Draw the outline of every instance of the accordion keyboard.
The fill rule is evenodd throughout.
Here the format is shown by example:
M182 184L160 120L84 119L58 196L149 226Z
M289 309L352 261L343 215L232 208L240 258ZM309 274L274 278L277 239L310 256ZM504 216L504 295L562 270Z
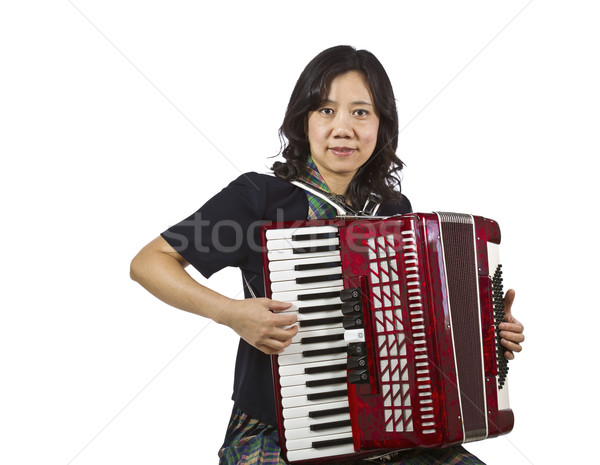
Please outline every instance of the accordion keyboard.
M310 459L354 452L347 395L346 371L347 345L344 339L343 317L341 309L342 274L337 227L332 226L294 228L267 231L267 246L272 299L292 303L292 307L285 311L297 313L299 331L288 348L278 358L287 455L289 461Z

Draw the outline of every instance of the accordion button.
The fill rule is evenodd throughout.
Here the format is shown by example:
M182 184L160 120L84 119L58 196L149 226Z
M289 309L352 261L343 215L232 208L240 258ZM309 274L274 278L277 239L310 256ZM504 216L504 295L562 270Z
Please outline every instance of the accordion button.
M343 325L344 329L353 329L364 328L363 320L362 315L358 316L344 316L343 319Z
M362 311L362 305L361 301L348 301L342 303L341 308L342 314L346 315L350 315L354 313L361 313Z
M348 382L352 384L362 384L367 383L369 382L369 378L368 371L366 370L354 370L348 372Z
M366 344L364 343L353 343L348 345L347 352L349 356L361 356L366 355Z
M344 289L340 291L340 298L343 302L347 302L353 300L357 300L360 298L361 292L359 288L352 288L350 289Z
M357 356L355 357L349 357L348 360L347 364L348 370L363 369L367 368L367 357L365 356Z

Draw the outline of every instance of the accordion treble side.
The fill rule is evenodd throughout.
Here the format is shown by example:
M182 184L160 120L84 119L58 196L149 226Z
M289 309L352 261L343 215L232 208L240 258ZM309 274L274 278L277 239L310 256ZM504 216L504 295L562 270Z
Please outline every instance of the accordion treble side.
M289 463L322 463L403 449L446 446L493 437L511 431L514 419L508 400L507 369L500 345L497 327L503 316L501 266L499 262L500 229L496 222L479 216L450 213L417 213L381 219L345 218L263 226L266 297L293 303L290 312L297 312L300 329L291 346L272 359L280 443Z

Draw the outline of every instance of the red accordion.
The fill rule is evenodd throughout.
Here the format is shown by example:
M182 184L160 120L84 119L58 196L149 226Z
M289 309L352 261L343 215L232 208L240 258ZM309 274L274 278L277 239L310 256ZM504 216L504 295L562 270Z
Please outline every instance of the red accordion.
M504 316L501 268L499 261L500 229L495 221L476 216L452 213L414 214L383 218L346 218L266 225L262 229L267 297L293 303L290 312L297 312L300 330L291 345L281 354L272 358L280 445L289 463L323 463L417 447L443 447L509 433L515 421L508 402L507 366L500 347L497 326Z

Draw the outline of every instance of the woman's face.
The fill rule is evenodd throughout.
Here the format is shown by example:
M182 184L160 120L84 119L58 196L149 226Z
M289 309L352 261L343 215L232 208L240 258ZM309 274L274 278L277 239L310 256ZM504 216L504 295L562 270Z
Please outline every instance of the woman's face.
M374 106L373 99L363 74L356 71L350 71L333 79L329 87L326 99L317 110L309 112L307 133L312 157L320 172L326 182L345 180L349 183L356 172L371 156L376 146L379 123L379 117Z

